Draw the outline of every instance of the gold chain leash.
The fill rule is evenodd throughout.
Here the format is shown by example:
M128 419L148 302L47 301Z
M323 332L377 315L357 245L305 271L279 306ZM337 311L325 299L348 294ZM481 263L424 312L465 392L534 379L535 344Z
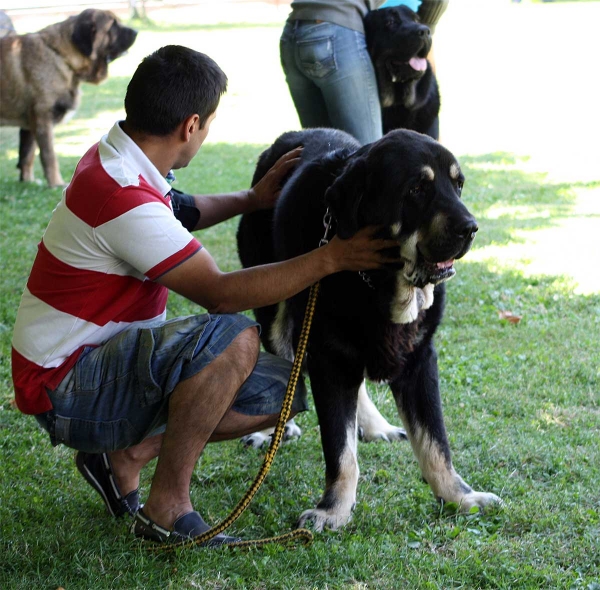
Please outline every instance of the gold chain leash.
M205 543L226 529L237 520L248 506L260 488L270 469L282 439L286 424L290 416L296 387L301 374L302 365L306 351L310 331L315 309L320 283L315 283L311 288L298 344L280 415L273 434L272 439L258 474L248 490L230 514L222 522L200 535L182 543L157 545L147 545L148 550L155 552L168 552L180 548L188 548ZM291 544L299 541L304 545L309 545L313 540L313 533L303 527L282 535L260 539L228 543L224 545L235 548L259 547L270 543Z

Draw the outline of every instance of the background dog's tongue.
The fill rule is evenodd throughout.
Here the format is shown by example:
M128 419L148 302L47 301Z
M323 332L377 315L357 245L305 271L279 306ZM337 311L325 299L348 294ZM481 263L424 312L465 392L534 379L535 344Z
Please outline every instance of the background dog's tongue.
M412 68L418 71L421 71L426 70L427 66L427 60L424 58L414 57L410 59L409 64Z

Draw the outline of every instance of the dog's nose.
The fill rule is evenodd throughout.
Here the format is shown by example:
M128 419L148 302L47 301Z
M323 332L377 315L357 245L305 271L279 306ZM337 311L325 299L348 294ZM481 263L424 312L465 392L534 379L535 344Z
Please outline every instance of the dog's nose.
M456 234L462 239L465 240L470 239L470 240L474 239L475 235L478 230L478 226L475 219L471 218L464 221L461 225L457 225L455 229Z
M422 26L419 26L419 30L418 33L420 37L429 37L431 34L430 28L424 25L420 25Z

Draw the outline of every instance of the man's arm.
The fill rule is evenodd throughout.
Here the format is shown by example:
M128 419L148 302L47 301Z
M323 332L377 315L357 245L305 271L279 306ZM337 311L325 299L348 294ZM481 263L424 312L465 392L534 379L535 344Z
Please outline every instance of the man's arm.
M189 209L187 219L193 220L188 223L180 216L185 210L176 211L176 215L188 230L194 231L210 227L240 214L247 213L260 209L272 208L278 197L282 180L299 162L302 147L300 147L283 155L257 184L250 189L225 194L203 195L185 195L181 197L176 196L175 200L183 198L184 206L192 206L199 212L199 216Z
M284 300L307 288L327 275L346 270L353 271L374 269L393 261L380 250L397 247L397 241L371 238L375 228L365 228L346 241L336 236L326 245L301 256L286 261L224 273L219 268L208 252L204 248L181 264L158 279L159 283L204 307L211 313L233 313L274 304Z

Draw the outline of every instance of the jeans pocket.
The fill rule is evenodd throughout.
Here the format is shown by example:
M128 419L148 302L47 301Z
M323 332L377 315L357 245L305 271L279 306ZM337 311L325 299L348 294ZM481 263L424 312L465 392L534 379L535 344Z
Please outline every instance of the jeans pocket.
M313 78L323 78L335 72L337 68L334 51L334 44L333 37L327 36L298 42L297 48L299 64L306 75Z

